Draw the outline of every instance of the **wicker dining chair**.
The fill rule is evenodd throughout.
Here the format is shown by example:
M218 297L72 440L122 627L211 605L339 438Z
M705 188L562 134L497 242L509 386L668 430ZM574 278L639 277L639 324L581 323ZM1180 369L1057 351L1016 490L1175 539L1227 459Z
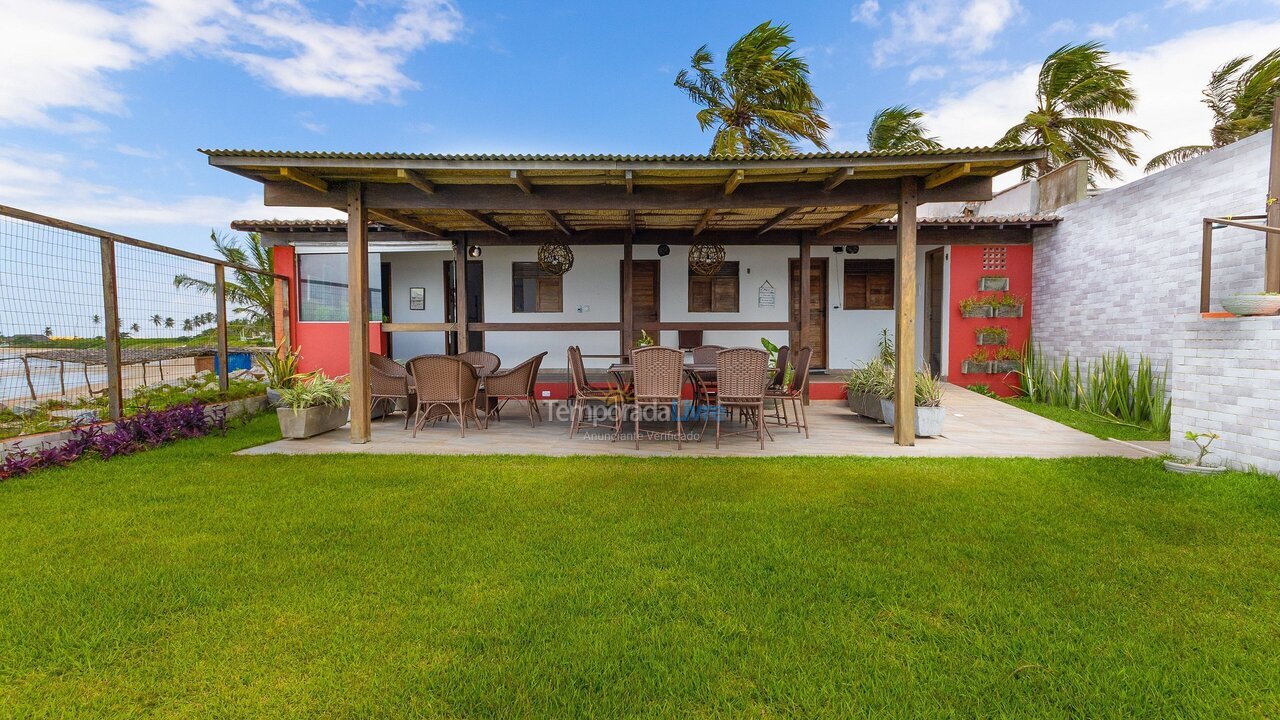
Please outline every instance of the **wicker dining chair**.
M569 346L567 363L570 375L572 394L570 398L570 408L571 412L569 434L571 440L581 427L589 406L593 403L602 404L607 411L611 407L616 411L612 426L604 425L593 419L587 427L613 427L613 441L620 435L622 419L622 392L613 388L595 388L588 382L580 346Z
M763 451L766 433L773 440L764 422L764 405L766 389L770 375L768 367L769 353L762 349L742 347L722 350L717 353L717 373L718 391L715 399L716 445L718 450L722 436L742 434L756 434ZM744 419L753 424L755 429L722 433L722 416L735 410L741 411Z
M455 357L471 364L477 368L478 374L482 377L486 377L498 370L501 365L500 358L496 354L478 350L459 353Z
M669 407L679 406L685 380L684 352L677 348L658 346L649 346L632 351L635 399L633 404L635 445L638 451L641 432L640 417L644 406ZM677 409L675 415L678 449L682 449L683 429L681 414Z
M714 365L717 361L717 353L726 348L718 345L701 345L696 347L692 348L692 362L696 365Z
M480 385L476 369L472 364L453 356L435 355L423 355L408 360L408 368L415 381L417 396L416 420L414 424L412 436L428 421L446 417L455 418L459 423L461 435L464 439L468 419L474 420L478 429L486 427L477 412L477 405Z
M795 427L799 433L802 428L806 438L810 436L803 399L808 383L809 368L812 352L811 347L803 347L792 362L793 368L791 383L784 387L770 388L766 393L766 397L775 401L776 407L781 413L776 417L778 424L784 427ZM795 417L788 416L786 404L789 400Z
M786 344L778 348L773 372L768 386L772 389L780 389L785 385L787 364L790 360L790 348Z
M535 417L541 420L541 413L535 398L535 386L541 362L548 352L542 352L511 369L491 374L484 381L484 392L487 399L493 404L489 414L500 421L500 410L509 400L519 400L526 403L528 418L532 427L536 427Z
M409 426L410 417L416 409L416 394L412 379L405 367L391 359L375 353L369 353L372 409L377 409L380 403L385 403L384 416L396 412L402 400L405 414L405 429Z

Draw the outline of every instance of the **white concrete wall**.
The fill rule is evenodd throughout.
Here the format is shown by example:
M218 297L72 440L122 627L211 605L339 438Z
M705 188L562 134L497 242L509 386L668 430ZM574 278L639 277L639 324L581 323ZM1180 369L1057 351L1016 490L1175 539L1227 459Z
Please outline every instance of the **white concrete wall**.
M382 253L382 260L391 264L391 288L384 288L384 292L390 292L392 319L397 322L445 322L444 299L445 295L443 265L454 256L451 252L405 252L401 253ZM423 354L444 353L444 333L392 333L392 356L401 361ZM410 310L410 287L425 287L425 309L420 311Z
M1174 453L1194 458L1196 450L1193 442L1184 439L1185 431L1216 432L1222 437L1213 444L1209 463L1226 464L1242 469L1256 468L1271 473L1280 473L1280 361L1280 317L1263 318L1195 319L1184 322L1173 354L1172 377L1173 416L1172 420Z
M1202 217L1263 213L1266 193L1270 131L1055 211L1065 219L1057 227L1035 231L1033 335L1051 358L1068 352L1079 358L1093 358L1122 347L1132 355L1144 352L1162 366L1170 360L1183 323L1199 314L1201 223ZM1262 290L1263 234L1230 228L1215 232L1212 298L1229 292Z

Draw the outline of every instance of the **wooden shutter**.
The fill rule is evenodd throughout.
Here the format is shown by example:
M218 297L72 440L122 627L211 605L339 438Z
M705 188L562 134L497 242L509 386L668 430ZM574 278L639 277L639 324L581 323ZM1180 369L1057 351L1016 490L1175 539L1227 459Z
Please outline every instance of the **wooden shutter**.
M852 260L846 259L844 266L844 309L849 310L874 309L893 309L895 288L894 260Z
M562 277L546 273L536 262L517 262L512 265L512 301L513 312L519 313L540 312L562 312L563 307L562 296Z
M725 262L714 275L706 276L689 271L689 300L688 304L690 312L739 312L739 262Z
M562 312L562 276L545 274L537 279L536 306L536 312Z

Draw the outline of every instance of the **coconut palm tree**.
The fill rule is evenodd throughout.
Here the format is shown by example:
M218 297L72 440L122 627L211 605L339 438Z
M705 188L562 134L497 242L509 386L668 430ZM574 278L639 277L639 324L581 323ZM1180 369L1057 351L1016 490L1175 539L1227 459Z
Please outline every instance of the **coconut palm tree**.
M157 314L153 314L150 319L151 323L157 328L161 327L163 323L163 319L161 315Z
M139 323L135 322L130 326L130 330L132 333L136 333L140 332L141 328Z
M827 149L824 137L830 126L821 114L822 104L809 83L809 67L804 59L795 55L790 48L794 40L787 26L764 22L737 40L726 53L723 71L713 69L714 57L705 44L692 55L690 68L680 70L674 83L702 108L696 115L701 130L716 128L710 151L715 154L759 154L795 152L795 140L804 138L823 150Z
M92 315L92 323L96 325L101 323L101 316L96 313Z
M1212 111L1215 120L1210 132L1211 144L1182 146L1157 155L1145 166L1145 172L1150 172L1177 164L1271 127L1271 114L1275 99L1280 93L1280 48L1276 48L1251 65L1252 56L1237 57L1217 68L1211 75L1209 83L1202 92L1204 102Z
M908 153L938 149L943 147L937 138L928 136L928 130L922 122L924 114L921 110L903 105L897 105L880 110L874 117L867 135L869 149L875 151L888 151Z
M171 317L166 317L163 322L165 329L171 329L175 327L175 319Z
M262 272L251 272L236 268L229 268L232 277L225 283L225 291L228 301L235 304L231 312L247 317L252 322L261 321L272 317L274 296L273 259L270 248L263 246L259 233L247 233L245 241L211 231L210 238L220 256L228 262L257 269ZM202 294L211 295L215 294L215 284L211 281L180 274L174 277L173 284L177 289L192 289Z
M1146 130L1106 116L1132 112L1137 98L1127 71L1108 61L1109 54L1099 42L1062 46L1046 58L1039 74L1036 93L1037 106L999 140L998 145L1037 144L1047 147L1049 157L1024 167L1024 177L1041 175L1059 166L1080 158L1091 160L1091 183L1095 174L1112 180L1120 176L1116 160L1133 165L1138 158L1131 142L1135 136L1147 136Z

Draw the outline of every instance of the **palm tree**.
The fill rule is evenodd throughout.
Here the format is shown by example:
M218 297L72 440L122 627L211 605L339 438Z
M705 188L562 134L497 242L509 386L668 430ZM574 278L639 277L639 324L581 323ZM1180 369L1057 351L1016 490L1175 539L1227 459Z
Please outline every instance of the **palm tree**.
M925 114L920 110L903 105L897 105L880 110L874 117L867 135L869 149L875 151L888 151L909 153L940 149L942 145L937 138L928 136L928 130L921 120Z
M1049 157L1024 167L1024 178L1041 175L1059 166L1080 158L1091 160L1091 183L1095 172L1105 178L1114 179L1120 176L1115 159L1133 165L1138 159L1132 145L1134 135L1147 136L1146 130L1105 116L1133 111L1137 95L1131 85L1128 71L1108 62L1109 54L1097 41L1060 47L1046 58L1039 74L1036 93L1038 105L999 140L998 145L1037 144L1047 147Z
M162 316L158 314L153 314L150 319L153 325L158 328L162 326L163 322Z
M1215 122L1210 132L1211 145L1187 145L1167 151L1156 156L1144 167L1147 173L1177 164L1271 127L1271 111L1276 98L1280 93L1280 48L1276 48L1251 65L1252 56L1237 57L1217 68L1211 75L1210 81L1203 91L1203 102L1211 109Z
M182 323L182 330L185 332L192 332L194 328L194 325L191 319L185 319Z
M793 140L806 139L821 149L827 149L824 137L830 126L820 113L822 104L809 83L809 67L804 59L795 55L790 48L794 40L787 25L774 25L767 20L739 39L728 49L722 73L713 70L714 57L705 44L692 55L691 67L680 71L673 83L701 107L696 116L703 132L712 127L716 130L710 151L714 154L762 154L795 152L797 148Z
M130 326L130 330L132 333L136 333L140 332L141 328L139 324L135 322Z
M165 317L163 324L166 329L171 329L175 327L175 319L171 317Z
M50 339L53 335L53 331L50 326L45 326L43 334Z
M269 274L275 271L271 250L262 244L259 233L248 233L243 243L237 238L222 235L211 230L210 238L220 256L227 262L258 269L262 272L252 272L230 267L231 279L224 284L227 300L237 305L231 312L247 316L251 323L272 318L274 295L274 278ZM180 274L174 277L173 284L177 289L192 289L202 294L211 295L215 294L215 285L211 281Z
M101 316L98 314L93 314L92 317L92 323L96 325L101 323Z

